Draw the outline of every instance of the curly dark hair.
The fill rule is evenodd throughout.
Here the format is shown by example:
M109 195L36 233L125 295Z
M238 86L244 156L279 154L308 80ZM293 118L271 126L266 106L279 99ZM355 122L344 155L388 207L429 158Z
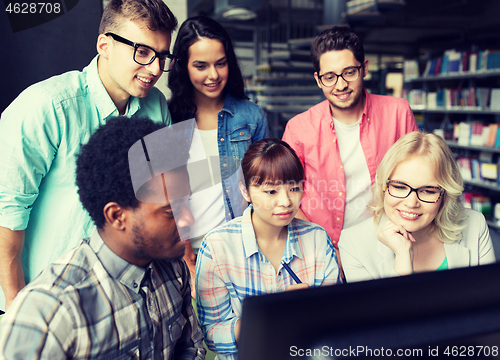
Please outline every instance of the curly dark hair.
M76 183L81 202L98 228L102 228L105 223L103 211L105 205L110 202L115 202L126 208L137 208L139 204L134 192L129 167L128 153L131 146L139 140L149 134L165 127L165 125L154 122L148 118L128 117L121 116L107 120L106 124L99 127L86 144L82 146L76 162Z
M172 93L169 103L169 108L174 123L194 117L196 113L197 108L194 102L193 86L189 78L188 69L189 49L191 45L203 38L215 39L221 42L224 48L228 65L229 74L227 83L224 90L237 99L248 99L244 91L244 81L238 63L231 40L226 30L216 21L210 18L203 16L197 16L188 19L180 26L174 46L173 53L177 60L170 72L168 78L168 86Z
M171 33L177 28L178 22L176 18L165 3L161 0L110 0L103 13L99 28L99 34L104 34L110 31L117 31L124 22L124 20L129 20L141 22L145 22L148 28L153 31L159 31L165 33Z
M315 38L311 47L311 58L315 71L319 73L320 71L320 56L329 51L336 50L338 51L346 49L350 50L353 54L356 60L362 64L364 63L365 57L364 49L362 41L358 34L349 27L347 26L333 26L333 27L323 31Z

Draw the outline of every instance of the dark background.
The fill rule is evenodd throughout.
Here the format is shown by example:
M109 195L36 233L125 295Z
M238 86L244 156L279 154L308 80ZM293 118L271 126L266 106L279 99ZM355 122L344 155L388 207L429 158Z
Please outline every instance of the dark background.
M1 46L0 67L1 71L0 102L0 113L28 86L52 76L72 70L82 70L92 59L97 54L96 44L100 19L102 12L102 0L81 0L68 12L44 24L14 33L8 18L8 14L2 4L0 16L0 42ZM27 15L26 22L32 21Z

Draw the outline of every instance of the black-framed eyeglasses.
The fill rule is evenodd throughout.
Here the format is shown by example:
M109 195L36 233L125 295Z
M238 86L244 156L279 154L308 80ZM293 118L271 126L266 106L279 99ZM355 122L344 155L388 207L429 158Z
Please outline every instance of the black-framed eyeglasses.
M173 55L168 52L164 53L160 53L156 51L150 47L146 45L135 43L120 36L113 33L109 32L104 34L107 36L111 36L114 40L130 46L134 48L133 60L137 63L141 65L149 65L157 58L159 59L160 67L162 71L166 72L170 71L175 63L176 59Z
M396 198L405 198L409 196L411 192L415 192L419 200L426 203L433 203L437 202L445 191L445 190L440 187L432 186L425 186L417 188L416 189L403 182L394 180L388 180L386 184L390 195Z
M327 87L333 87L337 82L339 77L342 77L346 82L350 82L354 81L358 79L360 74L360 69L364 66L362 65L358 66L355 66L344 69L341 74L336 74L332 72L328 72L322 75L318 76L319 79L322 84Z

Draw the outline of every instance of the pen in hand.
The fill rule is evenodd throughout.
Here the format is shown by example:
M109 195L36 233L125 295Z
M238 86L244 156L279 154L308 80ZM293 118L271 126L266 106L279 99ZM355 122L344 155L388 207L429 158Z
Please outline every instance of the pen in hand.
M302 283L300 279L298 277L293 271L289 265L283 261L280 263L282 264L284 269L286 269L286 270L289 274L294 280L297 284L301 284Z

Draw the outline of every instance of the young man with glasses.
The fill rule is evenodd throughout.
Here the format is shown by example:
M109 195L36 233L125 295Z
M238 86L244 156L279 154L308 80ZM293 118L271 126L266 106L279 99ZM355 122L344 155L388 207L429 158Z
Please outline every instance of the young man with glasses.
M366 207L371 198L370 187L374 180L376 169L385 153L396 140L406 133L418 130L413 114L406 100L385 96L369 94L363 87L363 79L368 73L368 61L365 57L363 45L359 36L348 27L334 26L318 35L311 46L311 56L315 71L314 75L327 100L296 116L288 122L283 137L294 149L304 165L305 175L304 195L298 217L314 222L324 227L337 248L341 229L357 224L370 216Z
M171 34L177 26L177 20L162 0L111 0L105 8L101 21L97 43L98 54L82 72L73 71L54 77L31 86L20 94L16 100L2 113L0 124L0 151L2 158L0 165L0 292L0 310L5 310L21 288L39 274L43 268L65 251L76 246L81 239L90 235L95 227L89 216L79 201L75 184L75 157L94 131L111 117L120 115L131 116L146 116L156 122L170 124L171 118L164 95L153 87L163 73L168 71L174 60L170 53Z

